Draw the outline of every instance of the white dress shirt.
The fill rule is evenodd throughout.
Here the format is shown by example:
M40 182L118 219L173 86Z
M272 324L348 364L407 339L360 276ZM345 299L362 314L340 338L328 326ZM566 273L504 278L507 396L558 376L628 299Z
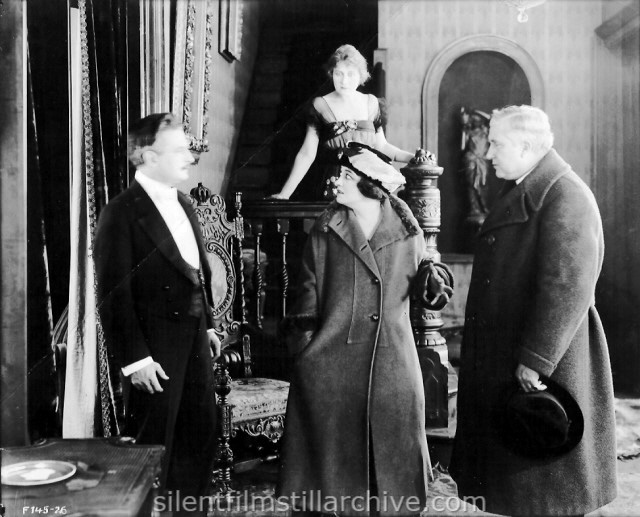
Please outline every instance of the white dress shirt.
M178 248L183 259L194 268L199 269L200 265L198 248L195 236L190 222L184 210L180 204L177 197L177 189L166 185L148 177L144 173L137 171L135 175L135 179L142 187L149 196L160 213L166 224Z
M164 220L177 246L182 257L188 264L197 269L200 267L199 254L196 238L187 216L177 197L177 189L166 185L150 178L140 171L136 171L135 179L149 196ZM123 375L128 376L148 365L153 363L153 357L149 356L122 368Z

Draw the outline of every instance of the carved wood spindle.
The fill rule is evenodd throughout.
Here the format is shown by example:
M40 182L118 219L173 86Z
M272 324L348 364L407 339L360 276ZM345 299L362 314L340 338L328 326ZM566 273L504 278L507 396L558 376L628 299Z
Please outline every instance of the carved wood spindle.
M438 331L444 324L439 311L431 311L412 304L411 309L411 320L423 377L426 399L426 427L448 427L448 371L450 366L446 341ZM437 236L440 230L441 220L440 192L437 185L438 179L443 173L443 168L438 166L434 159L424 156L415 163L411 163L401 169L407 180L403 197L409 206L424 232L427 255L437 262L441 261L437 247Z
M242 337L242 357L244 365L244 378L249 378L253 377L251 365L252 360L251 355L250 340L250 336L245 333Z
M240 319L243 326L247 323L245 297L243 248L242 243L244 239L244 220L241 214L242 202L242 192L236 192L234 205L235 209L235 216L234 220L235 230L235 239L236 255L238 276L237 280L238 286L238 305L235 307L239 307L240 311Z
M290 222L288 218L277 218L277 229L281 236L281 254L282 264L280 277L281 285L281 315L283 319L286 315L287 299L288 293L289 279L286 255L287 247L287 238L290 227Z
M263 231L263 222L259 220L253 222L252 228L255 240L255 249L254 264L253 279L255 295L255 306L256 310L255 321L258 328L262 329L262 315L261 308L262 302L261 297L263 286L263 278L262 278L260 250L261 244L261 238Z
M230 440L232 429L232 417L231 413L232 409L227 401L227 397L231 389L231 378L228 372L228 368L221 360L215 363L215 390L217 397L217 405L220 424L220 433L218 437L216 451L214 461L214 486L217 496L226 501L231 502L232 495L231 478L231 471L233 467L233 452L230 446Z

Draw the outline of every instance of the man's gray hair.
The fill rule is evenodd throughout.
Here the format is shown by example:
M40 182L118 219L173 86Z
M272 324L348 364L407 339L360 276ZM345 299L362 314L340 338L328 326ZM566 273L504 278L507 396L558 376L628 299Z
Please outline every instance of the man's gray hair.
M524 140L529 141L532 145L534 151L547 153L553 145L554 136L551 130L549 119L546 113L538 108L527 105L522 105L518 106L510 106L493 111L490 122L492 124L503 121L507 122L511 133L516 133L515 137Z

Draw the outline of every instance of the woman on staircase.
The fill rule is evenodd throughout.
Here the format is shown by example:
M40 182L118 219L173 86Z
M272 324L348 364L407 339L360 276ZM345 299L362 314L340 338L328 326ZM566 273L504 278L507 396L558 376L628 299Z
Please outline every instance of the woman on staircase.
M316 158L324 164L324 173L320 175L313 190L314 200L332 199L332 180L339 174L338 155L346 146L349 141L364 143L382 152L396 161L408 162L414 155L392 145L386 140L383 128L384 120L383 107L378 99L373 95L361 93L356 89L370 78L366 60L356 48L349 44L340 46L331 56L326 66L335 90L324 96L314 98L309 109L306 133L303 143L297 154L290 174L280 192L269 197L273 199L289 199L305 176Z

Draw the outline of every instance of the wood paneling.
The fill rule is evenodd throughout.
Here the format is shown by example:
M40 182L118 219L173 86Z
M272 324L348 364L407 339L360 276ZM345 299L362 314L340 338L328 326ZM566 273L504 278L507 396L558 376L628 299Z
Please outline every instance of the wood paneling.
M240 60L230 62L217 52L211 56L212 76L212 83L209 107L209 120L208 133L209 151L202 154L189 179L178 188L188 192L191 187L199 182L208 186L215 193L224 193L232 167L247 96L251 83L260 32L262 2L253 0L233 0L242 3L242 30ZM217 31L219 26L218 19L219 14L216 8L213 24Z
M640 148L637 140L640 129L640 58L639 1L626 3L596 30L601 39L596 44L594 143L594 156L595 166L593 187L602 213L605 236L605 257L602 275L598 284L597 303L609 341L615 383L619 390L640 393L640 321L637 316L637 309L640 304L640 205L638 201L640 194Z

